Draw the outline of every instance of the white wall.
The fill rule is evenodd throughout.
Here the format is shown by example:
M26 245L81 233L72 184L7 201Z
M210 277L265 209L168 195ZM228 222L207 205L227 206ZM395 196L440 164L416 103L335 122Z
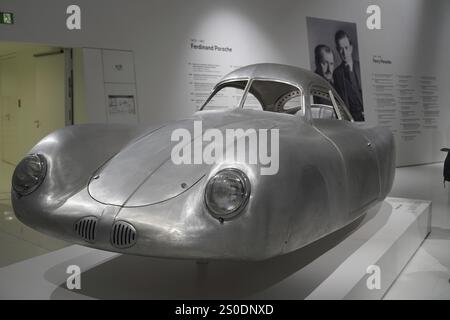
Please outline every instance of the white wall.
M73 110L74 124L84 123L88 122L88 118L85 101L85 82L83 66L84 66L83 55L83 50L76 47L73 51L73 68L74 94L73 101L74 105Z
M353 22L357 24L363 88L368 122L376 122L376 116L372 109L372 73L382 71L382 67L372 63L372 55L382 55L392 60L396 73L435 74L440 82L440 99L442 104L440 129L414 144L402 144L400 165L440 160L439 147L450 139L449 112L446 104L450 99L450 58L450 0L379 0L375 1L347 0L289 0L271 1L249 0L245 1L177 0L128 1L122 0L77 1L59 0L26 0L8 1L0 0L0 9L15 12L15 25L0 27L0 40L36 42L74 47L88 47L132 50L134 53L140 121L150 123L185 117L194 111L192 104L188 102L190 89L188 84L189 62L203 57L190 48L190 39L195 38L213 41L234 48L231 56L204 57L219 61L226 59L230 64L241 65L260 62L279 62L309 68L309 61L306 16ZM82 8L82 31L68 31L65 27L67 5L76 3ZM380 4L382 11L382 31L371 31L366 28L366 9L369 4ZM85 100L89 103L89 96L87 91Z

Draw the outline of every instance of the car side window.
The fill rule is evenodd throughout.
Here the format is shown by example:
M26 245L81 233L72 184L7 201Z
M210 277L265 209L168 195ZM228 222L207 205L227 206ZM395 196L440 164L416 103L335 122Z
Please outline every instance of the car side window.
M333 105L332 99L328 93L321 90L312 89L310 92L310 102L312 118L315 119L338 119L336 112Z
M334 106L340 116L341 120L352 121L350 114L346 108L343 102L335 95L334 95L331 90L330 93L333 103Z

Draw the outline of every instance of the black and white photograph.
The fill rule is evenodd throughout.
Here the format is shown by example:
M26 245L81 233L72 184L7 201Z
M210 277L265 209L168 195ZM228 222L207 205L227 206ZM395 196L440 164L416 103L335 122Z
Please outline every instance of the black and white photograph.
M361 81L361 76L358 47L357 28L355 23L338 21L307 17L307 26L309 43L310 61L311 70L326 79L334 87L349 109L352 116L355 121L365 121Z

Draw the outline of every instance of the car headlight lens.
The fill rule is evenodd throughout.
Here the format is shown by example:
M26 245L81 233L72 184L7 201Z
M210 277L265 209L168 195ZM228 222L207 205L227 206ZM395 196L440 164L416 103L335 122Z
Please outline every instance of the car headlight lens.
M250 183L248 178L242 171L235 169L225 169L220 171L208 181L205 193L205 202L212 215L218 218L224 219L233 217L241 212L247 203L250 193Z
M25 157L17 166L14 172L12 182L12 187L19 195L24 196L29 194L36 190L40 185L44 179L46 174L47 168L47 164L46 160L44 156L40 154L32 154Z

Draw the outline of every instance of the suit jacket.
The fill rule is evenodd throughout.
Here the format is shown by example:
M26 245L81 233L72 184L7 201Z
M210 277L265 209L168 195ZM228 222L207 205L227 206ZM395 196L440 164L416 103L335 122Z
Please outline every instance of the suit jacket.
M444 171L443 169L444 182L446 181L450 181L450 152L448 152L444 163Z
M362 93L360 75L360 66L358 61L354 61L353 66L354 82L352 82L348 74L346 74L346 67L343 61L334 71L333 76L334 82L334 86L336 90L345 103L353 117L355 121L364 121Z

